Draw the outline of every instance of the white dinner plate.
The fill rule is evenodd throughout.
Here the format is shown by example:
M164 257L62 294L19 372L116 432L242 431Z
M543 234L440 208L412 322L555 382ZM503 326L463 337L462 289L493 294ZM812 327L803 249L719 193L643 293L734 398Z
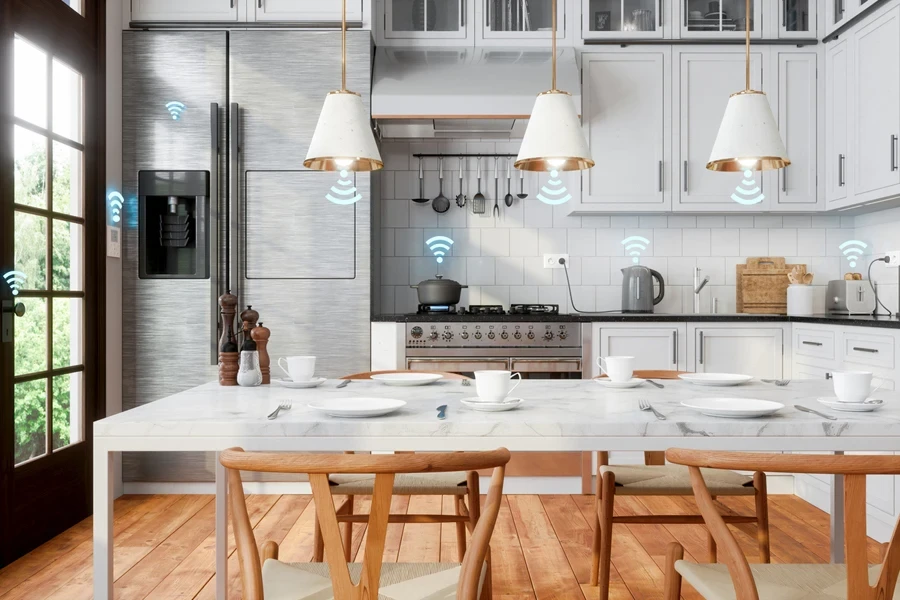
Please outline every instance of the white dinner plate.
M609 389L626 389L633 388L645 383L645 379L632 377L632 379L622 382L615 382L607 378L598 378L593 381L595 381L602 386Z
M883 400L871 398L861 403L848 403L839 401L836 397L817 398L818 402L836 411L849 412L871 412L880 409L885 405Z
M405 406L406 402L401 400L381 398L341 398L339 399L322 399L308 404L309 408L322 412L330 416L354 418L382 416L393 412Z
M681 379L697 385L710 386L733 386L748 382L752 380L754 376L740 374L718 373L691 373L678 375Z
M680 402L684 406L696 410L702 414L715 417L736 418L750 418L768 416L785 407L782 403L764 400L741 398L696 398Z
M511 410L516 408L522 404L524 400L520 398L508 398L502 402L485 402L473 398L461 400L462 404L474 410L482 412L499 412Z
M391 373L389 374L383 374L371 375L370 379L387 385L396 386L414 386L427 385L442 379L444 375L429 373Z
M327 379L323 377L319 377L304 381L295 381L285 378L276 378L272 380L275 384L292 389L305 389L317 387L326 381Z

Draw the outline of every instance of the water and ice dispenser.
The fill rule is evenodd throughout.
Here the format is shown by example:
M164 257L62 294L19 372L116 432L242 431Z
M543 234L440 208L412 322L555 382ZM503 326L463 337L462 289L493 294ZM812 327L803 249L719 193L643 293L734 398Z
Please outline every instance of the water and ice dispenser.
M139 276L143 279L164 278L209 279L210 245L210 226L209 171L140 171L138 181L139 203Z

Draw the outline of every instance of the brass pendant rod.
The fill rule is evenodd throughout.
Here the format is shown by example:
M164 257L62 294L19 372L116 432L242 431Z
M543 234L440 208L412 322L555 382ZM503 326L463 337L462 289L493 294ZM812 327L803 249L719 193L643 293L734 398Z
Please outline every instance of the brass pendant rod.
M551 9L552 13L551 18L551 22L552 54L552 81L551 90L556 92L557 88L557 7L557 0L552 0L551 5Z
M346 20L346 0L342 0L342 49L341 66L342 70L341 79L341 91L346 91L346 33L347 29Z
M746 70L745 74L746 80L746 89L747 91L751 90L751 63L750 44L751 0L746 0L745 19L746 23Z

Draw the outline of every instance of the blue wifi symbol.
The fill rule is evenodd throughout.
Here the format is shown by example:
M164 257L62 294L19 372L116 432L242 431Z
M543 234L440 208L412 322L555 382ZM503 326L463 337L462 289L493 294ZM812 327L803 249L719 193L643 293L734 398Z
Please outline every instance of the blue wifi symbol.
M559 205L564 203L571 199L571 195L567 193L567 189L559 178L559 174L557 170L550 171L550 178L547 183L547 186L542 186L541 191L537 194L537 198L544 203L551 205Z
M438 263L443 263L443 258L450 249L453 244L453 240L445 236L434 236L426 241L426 244L435 256Z
M124 199L121 193L113 191L108 196L108 198L112 215L112 221L116 223L120 222L121 218L120 216L124 203Z
M180 102L172 101L165 104L166 108L173 120L179 120L182 113L186 110L186 105Z
M14 296L19 294L19 289L23 287L26 280L26 274L20 271L15 270L5 273L3 276L11 289Z
M867 244L858 240L850 240L841 244L839 247L847 258L851 267L856 267L856 262L860 256L864 253L863 250L867 248Z
M766 197L760 193L761 189L753 178L753 172L750 170L745 170L743 174L744 178L741 183L749 187L744 188L739 185L731 196L732 200L742 205L754 205L763 201Z
M633 263L638 264L641 253L646 250L650 242L647 238L640 236L631 236L624 239L621 243L625 247L625 252L632 256Z
M332 186L329 193L326 194L326 199L338 205L347 205L352 204L360 200L363 197L357 193L357 188L353 185L353 181L349 177L349 172L343 169L340 173L340 178L336 184L343 187ZM332 196L333 192L337 196Z

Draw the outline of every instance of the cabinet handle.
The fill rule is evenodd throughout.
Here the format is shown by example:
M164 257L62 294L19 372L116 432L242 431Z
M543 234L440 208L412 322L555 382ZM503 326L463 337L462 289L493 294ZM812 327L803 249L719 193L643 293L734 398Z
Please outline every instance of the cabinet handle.
M805 345L818 346L823 346L823 343L818 342L806 341L805 341L800 342Z
M844 175L845 155L839 153L838 177L838 183L839 187L843 187L845 184Z
M686 29L687 29L688 25L688 15L689 11L687 9L687 2L686 2L682 5L683 15L683 24Z
M786 167L781 170L782 184L782 192L786 194L787 192L787 167Z
M782 26L785 31L786 31L787 27L787 2L786 0L782 0Z
M832 379L832 373L828 372L826 372L825 375L825 379L828 380Z
M678 361L677 338L677 329L673 333L673 365L677 365Z
M219 215L219 164L220 160L219 127L219 105L215 103L210 103L210 209L209 213L210 223L218 223ZM218 320L218 299L220 295L219 284L219 266L217 253L213 252L210 256L210 279L211 305L210 326L212 337L210 364L215 366L218 362L219 347L218 340L219 333ZM210 227L209 234L210 247L214 248L218 247L218 226Z
M861 347L853 347L852 349L855 351L871 353L879 353L878 349L869 348Z
M891 135L891 171L895 171L899 168L896 163L896 154L898 135Z
M258 0L258 8L262 9L263 7L263 0Z
M704 363L704 335L702 331L699 334L699 361L701 365Z
M661 159L658 163L658 191L663 193L663 178L664 164Z
M843 0L838 0L839 14L842 15L845 13L844 4Z
M460 18L460 28L465 28L466 4L466 0L460 0L459 4Z
M234 8L234 0L230 0L230 8Z
M683 164L683 191L688 193L688 161L684 159Z
M661 30L663 26L663 15L662 13L663 9L662 4L662 0L658 0L658 25Z

